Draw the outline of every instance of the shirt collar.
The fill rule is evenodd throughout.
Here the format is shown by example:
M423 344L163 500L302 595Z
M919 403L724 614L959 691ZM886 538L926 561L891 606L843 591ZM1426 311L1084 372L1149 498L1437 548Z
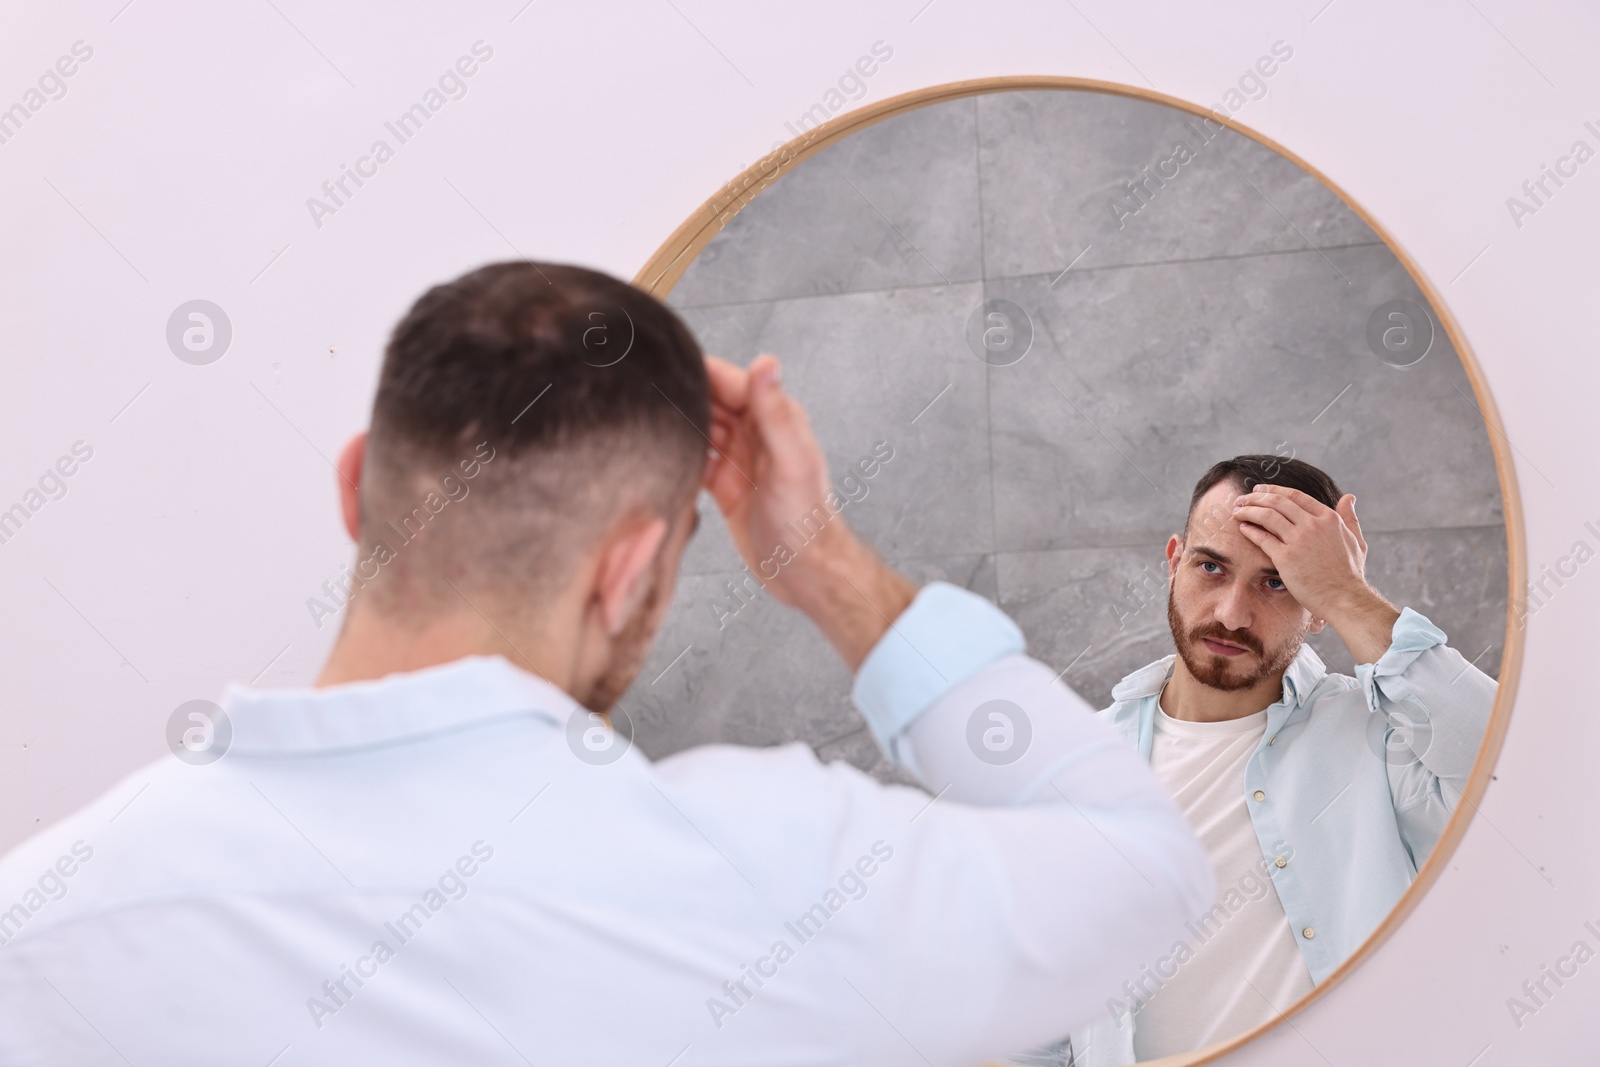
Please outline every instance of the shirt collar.
M1282 704L1292 708L1305 701L1327 673L1324 663L1308 643L1302 643L1297 655L1284 674ZM1171 673L1176 657L1174 653L1162 658L1128 675L1112 689L1112 698L1117 701L1141 699L1158 695Z
M1327 673L1326 666L1309 644L1303 642L1297 654L1284 676L1284 687L1283 702L1291 707L1305 702Z
M226 690L222 702L233 732L229 750L240 755L312 755L394 744L469 728L492 719L533 715L558 725L565 722L578 702L555 685L517 667L501 656L471 656L445 664L326 688L255 690L236 684Z

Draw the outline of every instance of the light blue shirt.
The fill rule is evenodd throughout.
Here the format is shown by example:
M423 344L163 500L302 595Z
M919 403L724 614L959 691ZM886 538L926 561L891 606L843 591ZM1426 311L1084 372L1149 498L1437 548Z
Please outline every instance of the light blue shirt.
M1304 645L1284 676L1282 699L1267 709L1266 728L1245 772L1245 802L1277 893L1314 982L1322 982L1362 944L1394 907L1439 838L1459 801L1478 754L1496 695L1496 683L1446 644L1446 635L1418 612L1406 607L1393 626L1390 647L1375 663L1358 665L1355 677L1329 673L1313 649ZM1097 714L1149 760L1159 695L1176 659L1170 655L1125 677L1113 690L1114 704ZM990 635L981 648L969 641L960 654L965 657L1012 655L1023 650L1019 633L1008 647L997 619L978 626L965 613L1004 614L983 600L951 597L940 602L947 614L919 620L924 631ZM1109 1011L1075 1040L1079 1065L1131 1063L1133 1026L1125 1013L1119 1022ZM857 696L885 752L915 773L914 755L903 742L913 718Z
M698 746L653 763L560 688L492 655L320 689L230 689L222 701L232 743L220 760L197 767L171 755L135 771L99 799L0 858L0 1065L28 1065L407 1064L533 1062L739 1067L800 1063L959 1067L1053 1038L1098 1013L1102 989L1178 935L1211 901L1214 880L1204 850L1171 798L1131 749L1042 664L1002 653L1021 638L1004 614L958 606L981 598L948 585L921 593L869 655L855 683L869 705L912 728L940 795L878 783L845 763L821 764L807 746ZM997 701L1033 722L1027 754L1001 767L981 760L966 741L973 708ZM975 623L966 633L940 628L964 616Z

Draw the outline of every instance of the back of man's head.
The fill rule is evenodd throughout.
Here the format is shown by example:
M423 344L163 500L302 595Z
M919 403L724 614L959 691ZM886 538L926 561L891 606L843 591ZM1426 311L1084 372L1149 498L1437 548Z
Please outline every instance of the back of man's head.
M371 607L418 621L474 592L531 609L564 589L575 564L608 526L627 512L643 509L673 521L694 496L703 473L710 422L709 384L700 347L680 319L652 296L607 275L578 267L520 261L488 265L425 292L396 327L387 348L374 405L361 480L361 560L378 559L358 575L381 569L382 577L363 588Z
M1219 484L1226 483L1241 493L1252 492L1259 484L1270 484L1298 490L1330 508L1335 508L1342 494L1333 479L1319 468L1302 460L1267 454L1245 454L1217 462L1202 475L1192 493L1185 528L1186 538L1197 506L1205 495Z

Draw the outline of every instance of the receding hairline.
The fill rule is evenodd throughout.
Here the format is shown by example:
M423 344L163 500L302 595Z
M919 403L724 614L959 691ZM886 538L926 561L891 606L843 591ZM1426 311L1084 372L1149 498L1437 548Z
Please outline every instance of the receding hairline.
M1241 493L1245 491L1248 479L1240 472L1230 471L1205 491L1192 499L1185 517L1183 531L1181 535L1184 540L1188 541L1189 529L1195 512L1205 497L1220 487L1230 486Z

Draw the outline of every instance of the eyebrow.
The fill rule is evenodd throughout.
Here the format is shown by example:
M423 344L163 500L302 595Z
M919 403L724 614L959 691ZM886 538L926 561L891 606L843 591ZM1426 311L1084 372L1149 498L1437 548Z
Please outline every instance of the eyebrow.
M1191 553L1208 557L1214 561L1229 566L1233 565L1233 561L1223 554L1205 545L1201 545L1190 548ZM1266 568L1259 571L1262 575L1272 577L1280 577L1279 572L1274 568Z

